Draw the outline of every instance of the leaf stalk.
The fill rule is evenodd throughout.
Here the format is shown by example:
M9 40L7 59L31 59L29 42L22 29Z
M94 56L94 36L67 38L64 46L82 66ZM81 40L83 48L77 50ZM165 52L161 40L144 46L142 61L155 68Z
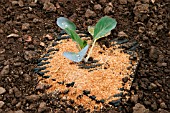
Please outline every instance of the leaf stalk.
M87 62L88 62L88 58L89 60L91 53L92 55L92 51L94 47L97 40L95 39L92 44L92 46L89 51L87 55L87 56L84 61Z

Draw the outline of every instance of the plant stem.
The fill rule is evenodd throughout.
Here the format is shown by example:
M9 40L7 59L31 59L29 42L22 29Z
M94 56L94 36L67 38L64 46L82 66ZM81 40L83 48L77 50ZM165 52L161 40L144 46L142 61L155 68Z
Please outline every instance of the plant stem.
M87 62L91 54L95 44L97 40L95 39L92 44L92 46L89 51L87 56L84 61Z

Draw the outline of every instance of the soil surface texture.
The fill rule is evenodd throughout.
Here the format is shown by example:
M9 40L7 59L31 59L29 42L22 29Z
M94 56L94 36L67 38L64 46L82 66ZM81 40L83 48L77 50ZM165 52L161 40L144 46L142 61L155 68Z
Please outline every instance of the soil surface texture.
M136 75L131 88L128 93L129 99L128 101L122 101L118 107L105 105L100 112L107 113L170 113L170 36L170 0L0 0L0 113L76 113L74 112L83 113L88 112L82 106L72 107L72 102L66 101L66 98L61 98L58 93L52 94L46 94L45 89L51 87L46 85L39 85L39 75L34 72L34 70L37 66L38 61L48 46L57 36L61 30L60 28L56 26L56 18L63 16L68 18L76 24L79 31L87 31L87 27L90 26L95 25L100 18L106 15L116 19L118 23L110 36L111 39L118 38L124 38L138 42L138 53L140 57L140 61Z

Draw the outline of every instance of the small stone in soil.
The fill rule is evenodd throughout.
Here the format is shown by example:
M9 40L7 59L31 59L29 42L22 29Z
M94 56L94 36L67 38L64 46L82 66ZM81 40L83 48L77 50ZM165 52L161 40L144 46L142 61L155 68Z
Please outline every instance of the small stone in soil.
M149 57L153 60L157 59L158 57L158 52L155 46L151 46L149 54Z
M7 66L4 66L0 73L1 75L5 75L9 74L10 70L10 69L9 65L5 65Z
M151 105L151 102L146 100L144 101L144 105L149 106Z
M50 85L46 84L39 84L36 86L36 90L43 91L47 88L47 89L50 88Z
M145 31L145 27L139 27L138 31L139 33L143 33Z
M121 31L118 33L118 37L126 37L127 39L128 35L123 31Z
M31 42L32 41L32 37L29 35L24 35L23 38L25 42Z
M24 55L25 60L28 60L29 61L37 58L37 52L33 51L26 51L25 50Z
M23 77L24 75L24 79L26 82L30 82L31 80L31 76L30 78L29 74L24 74Z
M108 13L113 12L112 7L108 6L105 8L104 9L104 13L106 14L110 14Z
M2 87L0 87L0 95L5 93L6 91L6 89Z
M153 83L151 83L150 86L151 89L153 89L157 88L157 85Z
M160 105L161 108L166 109L167 107L168 106L164 103L166 102L161 102Z
M133 108L133 113L149 113L149 109L146 109L143 104L142 106L140 103L139 103L135 104L135 106Z
M146 36L143 36L143 40L146 41L150 39Z
M165 74L166 73L170 73L170 69L164 69Z
M3 29L0 29L0 34L4 33Z
M43 47L45 47L45 43L44 42L40 42L40 46Z
M157 105L155 101L152 105L151 103L151 106L152 110L156 110L157 109Z
M14 113L25 113L21 110L16 110L18 111L14 111Z
M96 15L96 13L95 12L90 10L91 9L87 9L85 15L85 17L89 18L90 17L95 17Z
M13 88L13 90L16 98L17 97L21 97L22 96L22 92L16 87Z
M21 29L24 31L28 30L30 28L30 24L29 23L25 23L23 24Z
M55 7L53 3L47 2L45 2L43 8L45 10L48 12L55 12L57 8Z
M94 4L94 9L97 10L101 10L102 8L100 4L96 4L95 6Z
M14 5L18 5L18 1L11 1L11 3L14 7Z
M33 95L28 96L24 97L29 101L32 102L36 101L40 99L40 96L38 95L33 94Z
M170 113L169 111L159 108L158 111L160 113Z
M127 0L119 0L119 3L123 5L123 4L127 4Z
M133 102L136 104L138 101L138 95L132 95L130 99L132 103Z
M19 101L16 105L15 104L16 108L20 108L22 103L20 102Z
M106 0L99 0L99 3L106 3Z
M22 7L24 6L24 2L21 0L19 0L18 3L19 6Z
M46 38L50 41L54 39L51 35L52 34L47 34L42 37L45 38Z
M167 63L163 62L158 62L155 64L159 67L167 67Z
M38 111L40 113L46 110L46 103L45 102L41 102L39 106Z
M15 61L14 66L18 67L21 66L22 63L20 62L16 62Z

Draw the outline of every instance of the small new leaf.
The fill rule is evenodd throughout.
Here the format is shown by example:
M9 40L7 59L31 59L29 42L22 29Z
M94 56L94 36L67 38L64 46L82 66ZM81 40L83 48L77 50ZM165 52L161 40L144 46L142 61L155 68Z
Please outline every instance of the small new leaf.
M102 17L97 23L94 29L94 34L93 38L96 40L97 40L102 37L103 37L113 29L115 28L117 23L116 20L111 18L107 16L103 17Z
M94 30L95 26L88 26L88 32L92 35L90 36L94 36Z

